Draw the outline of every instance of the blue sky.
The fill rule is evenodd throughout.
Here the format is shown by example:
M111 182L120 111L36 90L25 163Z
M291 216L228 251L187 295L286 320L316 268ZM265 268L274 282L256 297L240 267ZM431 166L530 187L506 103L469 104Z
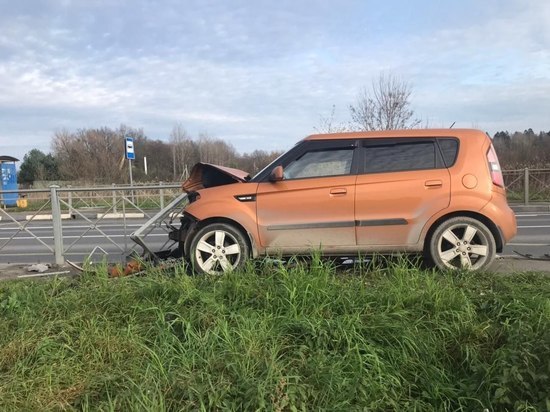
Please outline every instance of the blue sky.
M550 2L541 0L383 1L288 1L135 0L131 1L81 0L0 0L0 154L21 157L33 147L49 152L52 134L57 130L126 125L143 129L149 138L167 140L174 125L180 122L193 137L202 132L231 142L241 153L256 149L283 150L312 131L335 104L337 121L348 121L348 104L353 103L362 87L367 86L382 72L390 72L413 85L412 108L431 127L478 127L492 134L499 130L550 130Z

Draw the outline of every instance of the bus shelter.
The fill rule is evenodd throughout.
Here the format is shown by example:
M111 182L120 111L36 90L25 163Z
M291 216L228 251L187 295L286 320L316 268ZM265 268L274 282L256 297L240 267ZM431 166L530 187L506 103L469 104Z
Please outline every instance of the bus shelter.
M15 161L16 162L20 160L11 156L0 156L1 176L2 174L1 189L0 202L3 207L15 207L17 204L18 196L18 192L6 193L4 191L18 190L16 167Z

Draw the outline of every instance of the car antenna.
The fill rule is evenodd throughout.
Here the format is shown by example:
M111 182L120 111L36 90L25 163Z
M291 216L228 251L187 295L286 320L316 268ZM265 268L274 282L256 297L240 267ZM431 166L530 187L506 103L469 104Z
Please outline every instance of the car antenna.
M449 128L450 129L452 129L456 122L457 121L454 121Z

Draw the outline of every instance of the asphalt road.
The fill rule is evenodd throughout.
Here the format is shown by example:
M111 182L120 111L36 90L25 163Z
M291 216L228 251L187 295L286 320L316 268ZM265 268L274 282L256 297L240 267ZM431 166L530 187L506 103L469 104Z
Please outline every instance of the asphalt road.
M63 220L64 253L66 259L77 262L82 262L87 257L91 257L92 261L97 262L101 261L104 255L108 254L108 262L115 262L124 261L126 256L134 249L141 253L141 249L128 236L144 223L146 219L135 219L127 220L125 225L122 219L104 220L91 228L89 223L82 220ZM17 224L1 221L0 226L0 264L23 263L50 263L54 261L53 249L54 241L52 225L49 221L28 223L25 231L17 231ZM157 228L147 236L147 244L154 250L160 250L165 244L168 238L166 230Z
M82 220L63 220L64 249L66 258L80 263L95 250L92 256L92 261L100 261L104 253L108 253L110 262L124 261L126 256L132 248L141 253L141 248L137 247L128 236L144 223L144 219L126 220L126 227L123 220L106 220L91 228L89 223ZM50 221L28 223L27 230L17 233L17 227L15 223L2 220L0 224L0 264L24 263L53 262L53 231ZM539 256L550 253L550 212L536 213L517 212L518 234L505 248L501 256L514 256L514 251ZM147 243L154 250L159 250L166 244L167 238L166 231L161 228L156 228L147 238Z
M535 256L541 256L545 254L550 254L550 212L536 213L517 212L516 215L518 227L518 233L504 249L502 256L515 255L514 251Z

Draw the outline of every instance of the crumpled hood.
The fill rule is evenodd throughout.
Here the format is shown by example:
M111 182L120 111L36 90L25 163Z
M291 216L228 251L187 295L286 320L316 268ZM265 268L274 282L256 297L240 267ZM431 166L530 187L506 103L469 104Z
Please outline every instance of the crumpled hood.
M199 162L193 166L189 177L182 185L182 189L187 193L205 188L237 183L242 183L247 181L250 179L250 175L242 170L230 168L222 166Z

